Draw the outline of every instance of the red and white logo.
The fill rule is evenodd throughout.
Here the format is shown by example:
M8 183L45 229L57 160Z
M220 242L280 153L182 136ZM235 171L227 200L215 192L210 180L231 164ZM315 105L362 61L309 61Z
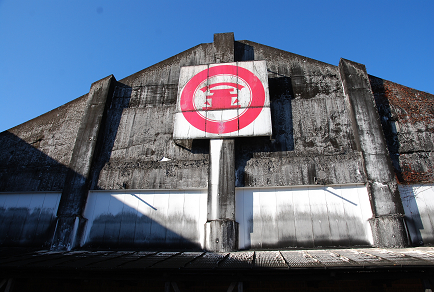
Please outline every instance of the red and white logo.
M233 65L220 65L201 71L190 79L182 91L180 99L180 104L181 110L186 120L196 128L205 132L216 134L230 133L246 127L250 124L258 117L261 112L265 102L265 91L261 82L257 76L247 69Z
M271 135L271 118L269 105L268 84L268 79L265 61L249 61L241 62L182 67L180 73L177 106L177 111L175 115L174 134L174 139L185 139L248 136L266 136Z

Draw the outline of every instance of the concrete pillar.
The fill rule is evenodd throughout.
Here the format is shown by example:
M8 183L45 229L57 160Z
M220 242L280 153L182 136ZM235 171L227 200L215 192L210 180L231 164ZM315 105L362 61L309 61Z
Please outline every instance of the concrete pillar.
M219 252L238 250L238 224L235 220L235 139L210 139L210 156L208 186L207 217L207 222L205 225L205 248L210 251ZM234 62L234 33L214 34L215 59L215 63Z
M51 248L54 250L68 250L74 247L80 228L84 223L82 216L89 189L90 181L90 174L93 158L96 152L98 138L103 122L103 117L106 111L112 95L116 81L113 74L92 84L91 88L88 94L87 106L81 122L74 148L59 206L57 214L57 221Z
M340 74L350 113L355 137L357 150L361 151L363 155L368 187L373 212L373 216L370 220L375 246L384 247L404 247L408 245L408 239L406 225L404 219L404 212L398 189L396 180L382 129L380 120L366 70L365 66L345 59L341 59L339 65Z
M214 38L215 58L215 63L221 63L234 62L235 58L234 57L234 33L216 33L218 34L214 34Z
M234 139L214 139L210 141L210 161L208 185L207 218L207 222L205 228L206 239L205 246L207 250L218 252L227 251L233 251L238 249L238 224L235 219L235 154Z

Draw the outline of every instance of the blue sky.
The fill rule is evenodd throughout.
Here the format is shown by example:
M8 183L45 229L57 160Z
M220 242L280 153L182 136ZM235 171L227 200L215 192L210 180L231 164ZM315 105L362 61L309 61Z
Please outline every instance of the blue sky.
M214 33L234 32L236 40L250 40L335 65L341 57L366 65L368 73L407 86L434 94L434 1L287 1L143 1L121 0L90 1L42 0L38 1L0 0L0 132L8 129L40 115L87 93L92 83L111 74L119 80L198 44L212 42Z

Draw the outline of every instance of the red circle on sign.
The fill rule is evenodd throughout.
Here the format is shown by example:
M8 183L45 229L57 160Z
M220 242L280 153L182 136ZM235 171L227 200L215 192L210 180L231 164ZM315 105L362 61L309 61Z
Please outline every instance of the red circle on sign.
M234 132L247 126L253 122L260 114L265 103L265 90L259 78L250 71L244 68L232 65L220 65L206 69L193 76L188 82L181 93L180 102L181 111L188 122L196 128L205 132L216 134L222 134ZM240 77L247 83L251 91L251 101L249 107L234 119L218 121L207 119L198 113L194 105L194 95L201 85L205 80L218 75L231 75Z

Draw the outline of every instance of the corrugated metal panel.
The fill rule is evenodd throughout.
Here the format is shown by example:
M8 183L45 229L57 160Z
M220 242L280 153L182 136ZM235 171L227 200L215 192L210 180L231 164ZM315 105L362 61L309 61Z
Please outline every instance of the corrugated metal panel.
M176 255L156 264L156 265L152 266L152 268L163 269L177 269L182 268L188 263L192 261L203 254L203 252L183 252L183 253Z
M255 267L264 268L288 268L288 265L286 264L284 259L279 251L257 251L256 254L255 263Z
M219 268L226 269L224 268L237 269L248 269L253 267L254 256L254 252L231 252L228 256L221 261L219 265Z
M433 251L425 250L404 250L402 251L398 250L396 251L400 253L402 252L406 254L406 255L414 258L419 259L426 261L426 263L430 265L434 265L434 255Z
M68 268L83 268L91 264L97 263L117 256L115 251L103 251L102 252L94 254L93 253L76 255L69 261L67 261L53 265L54 266L61 269ZM118 254L122 256L122 253Z
M112 267L116 267L121 265L127 262L137 259L137 255L136 257L130 257L130 255L135 255L138 253L131 251L127 251L129 252L118 252L110 254L107 255L101 258L101 260L93 263L89 263L86 267L86 268L93 269L106 269Z
M368 253L370 249L367 249L365 253L363 250L339 250L333 251L338 254L342 257L349 259L353 264L355 264L363 266L376 266L389 265L390 263L386 260L380 257L378 257Z
M314 258L306 252L304 251L282 251L281 253L285 260L288 264L290 268L315 268L324 267L324 266L319 260Z
M353 265L353 262L348 259L348 258L340 256L336 253L329 251L318 251L312 250L314 251L307 251L306 254L311 256L313 258L318 260L322 264L326 266L349 266Z
M186 268L191 269L212 269L217 268L219 264L224 258L228 256L228 253L205 253L203 256L199 257L186 266Z
M119 268L122 269L128 269L140 267L140 263L141 262L137 263L136 262L150 255L154 255L158 252L138 252L136 253L124 256L113 262L113 267Z
M5 257L0 262L0 268L6 269L11 268L57 269L66 270L70 269L97 270L105 270L118 269L122 270L171 269L191 271L196 270L253 270L257 269L266 270L285 270L313 268L322 269L339 269L346 268L363 270L367 268L371 269L423 267L434 266L434 248L381 249L377 248L361 249L308 250L280 251L275 250L265 251L248 251L224 253L200 252L144 252L122 251L90 251L68 252L42 252L28 253L24 255Z
M25 255L23 260L16 260L11 262L10 266L17 267L29 266L33 266L37 267L38 266L51 267L59 263L62 263L66 261L70 261L76 256L91 254L87 252L61 253L46 253L33 255L30 257L25 258Z
M368 219L372 217L368 195L365 186L329 186L327 187L258 188L240 188L236 190L236 220L239 224L239 249L298 247L350 246L373 244ZM206 191L165 191L130 192L90 192L84 215L88 220L82 245L100 246L151 247L161 246L203 248L204 228L206 221Z
M168 259L180 253L178 252L161 252L157 253L151 254L144 256L142 256L135 261L132 261L125 264L120 267L123 269L143 269L148 268L160 262Z
M396 252L392 250L388 249L389 250L383 249L372 249L374 250L365 251L368 253L373 255L391 262L394 265L406 265L404 266L416 265L425 264L425 261L425 260L420 261L422 260L409 256L404 253ZM432 264L430 263L426 263L427 264Z

